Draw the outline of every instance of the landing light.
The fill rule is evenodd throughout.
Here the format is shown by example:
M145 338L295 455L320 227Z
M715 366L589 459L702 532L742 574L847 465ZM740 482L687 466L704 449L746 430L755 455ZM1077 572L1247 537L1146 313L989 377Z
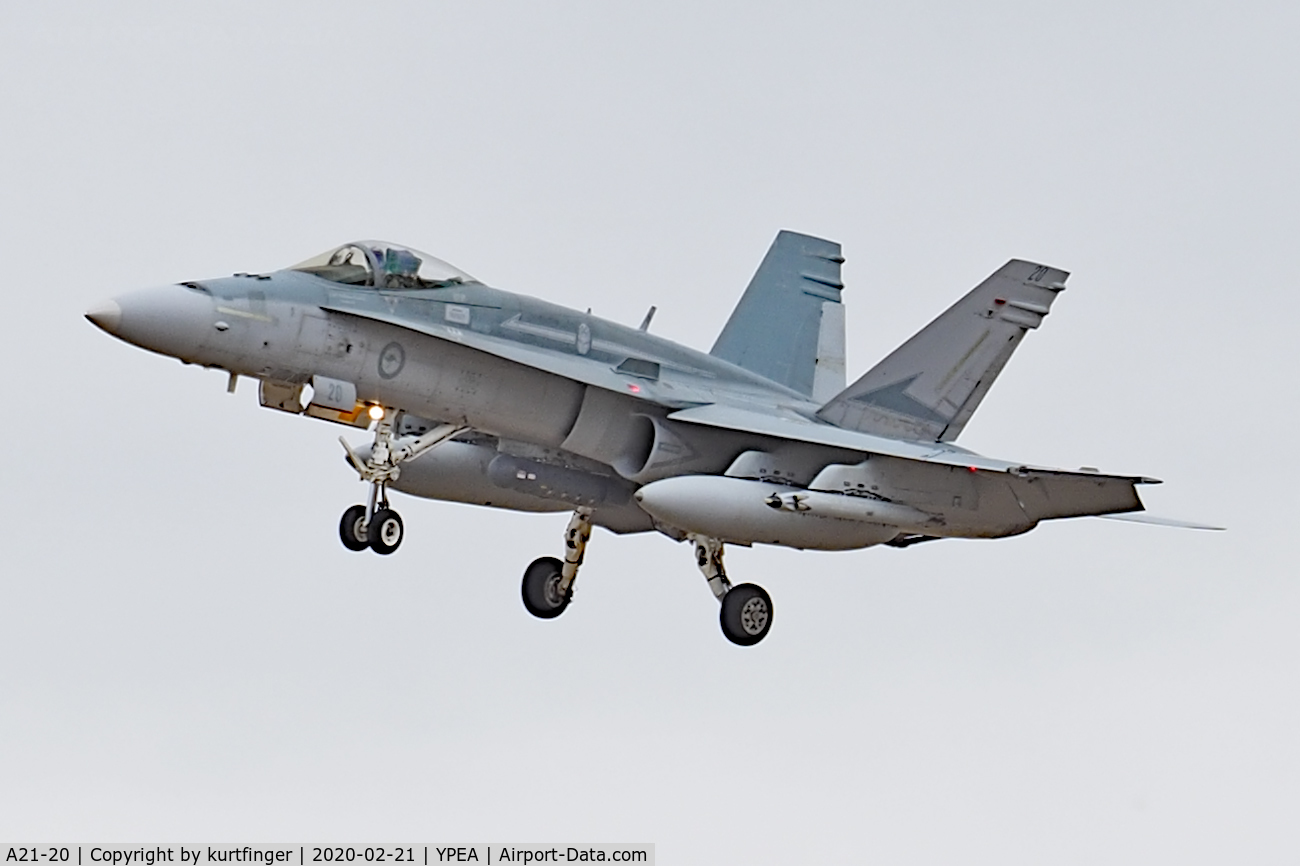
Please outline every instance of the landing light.
M369 417L373 420L378 421L384 419L385 411L383 407L378 405L372 405L368 411Z

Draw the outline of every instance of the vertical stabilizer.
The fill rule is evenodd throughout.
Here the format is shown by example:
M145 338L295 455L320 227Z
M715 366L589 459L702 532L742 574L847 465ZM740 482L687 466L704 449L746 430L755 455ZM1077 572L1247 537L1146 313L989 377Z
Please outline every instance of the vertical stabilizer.
M878 434L922 440L955 441L1026 333L1040 325L1068 276L1067 271L1013 259L820 409L817 416L837 426Z
M781 230L714 345L711 354L812 397L825 400L842 389L844 380L844 319L841 305L841 248L837 242Z

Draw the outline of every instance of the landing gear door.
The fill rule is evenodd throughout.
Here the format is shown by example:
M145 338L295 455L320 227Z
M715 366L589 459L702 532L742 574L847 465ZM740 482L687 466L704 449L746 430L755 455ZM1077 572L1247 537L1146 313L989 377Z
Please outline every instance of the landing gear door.
M311 404L303 405L304 385L262 379L259 388L259 403L263 407L322 419L364 429L369 427L371 420L368 414L368 407L356 400L355 386L318 376L313 378L313 396Z
M304 385L279 382L268 380L261 380L259 386L259 401L261 406L291 413L298 414L303 413L306 407L302 404Z
M305 411L309 416L346 424L361 428L367 428L371 422L366 405L358 401L356 387L353 383L317 375L312 380L313 397Z

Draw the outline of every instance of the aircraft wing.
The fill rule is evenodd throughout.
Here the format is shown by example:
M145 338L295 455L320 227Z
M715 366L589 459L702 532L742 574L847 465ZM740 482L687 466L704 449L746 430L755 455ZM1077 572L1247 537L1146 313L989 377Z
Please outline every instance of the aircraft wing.
M970 469L1009 473L1019 478L1040 480L1053 487L1073 484L1077 481L1094 484L1113 481L1131 485L1160 483L1158 479L1141 476L1117 476L1030 466L1021 463L986 457L946 443L899 440L815 422L791 411L779 412L718 404L681 409L667 416L672 420L848 449L874 454Z
M1136 491L1137 485L1160 483L1157 479L1140 476L1116 476L1087 471L1060 470L985 457L947 443L900 440L819 423L789 410L756 409L718 404L682 409L667 416L670 420L728 429L938 465L1000 474L1022 512L1033 520L1142 511L1144 507Z

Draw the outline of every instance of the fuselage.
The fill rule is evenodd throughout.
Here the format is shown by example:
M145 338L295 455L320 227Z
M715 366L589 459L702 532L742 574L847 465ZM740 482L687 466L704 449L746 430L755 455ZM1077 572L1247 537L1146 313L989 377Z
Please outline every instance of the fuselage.
M325 379L352 383L360 404L385 406L426 419L465 424L490 441L457 443L413 461L393 487L413 494L526 510L567 510L572 497L555 494L594 476L612 493L597 506L596 521L622 532L654 529L653 520L630 499L637 485L677 474L722 474L741 452L766 443L763 437L674 423L665 417L675 409L726 399L754 406L812 411L817 408L798 394L726 362L646 332L520 294L472 282L437 288L382 289L341 285L311 274L289 270L161 286L120 296L92 318L112 334L138 346L194 364L294 389ZM485 473L495 452L505 450L569 472L569 486L537 490L503 488ZM568 356L598 385L538 366L538 359L564 359ZM489 338L518 351L518 361L467 345L471 338Z
M135 345L195 364L271 383L308 385L316 376L353 383L358 402L393 407L430 419L461 422L487 434L549 448L561 448L619 469L626 476L642 475L652 426L634 420L664 417L671 410L723 400L810 412L817 408L798 394L726 362L643 331L523 295L475 283L438 288L389 290L341 285L292 270L189 282L126 294L113 301L120 310L107 330ZM487 337L517 351L517 360L473 347L471 339ZM595 404L604 430L592 430L583 406ZM561 372L566 355L582 366L583 374ZM578 375L601 380L599 386L582 382ZM558 358L549 371L538 362Z

